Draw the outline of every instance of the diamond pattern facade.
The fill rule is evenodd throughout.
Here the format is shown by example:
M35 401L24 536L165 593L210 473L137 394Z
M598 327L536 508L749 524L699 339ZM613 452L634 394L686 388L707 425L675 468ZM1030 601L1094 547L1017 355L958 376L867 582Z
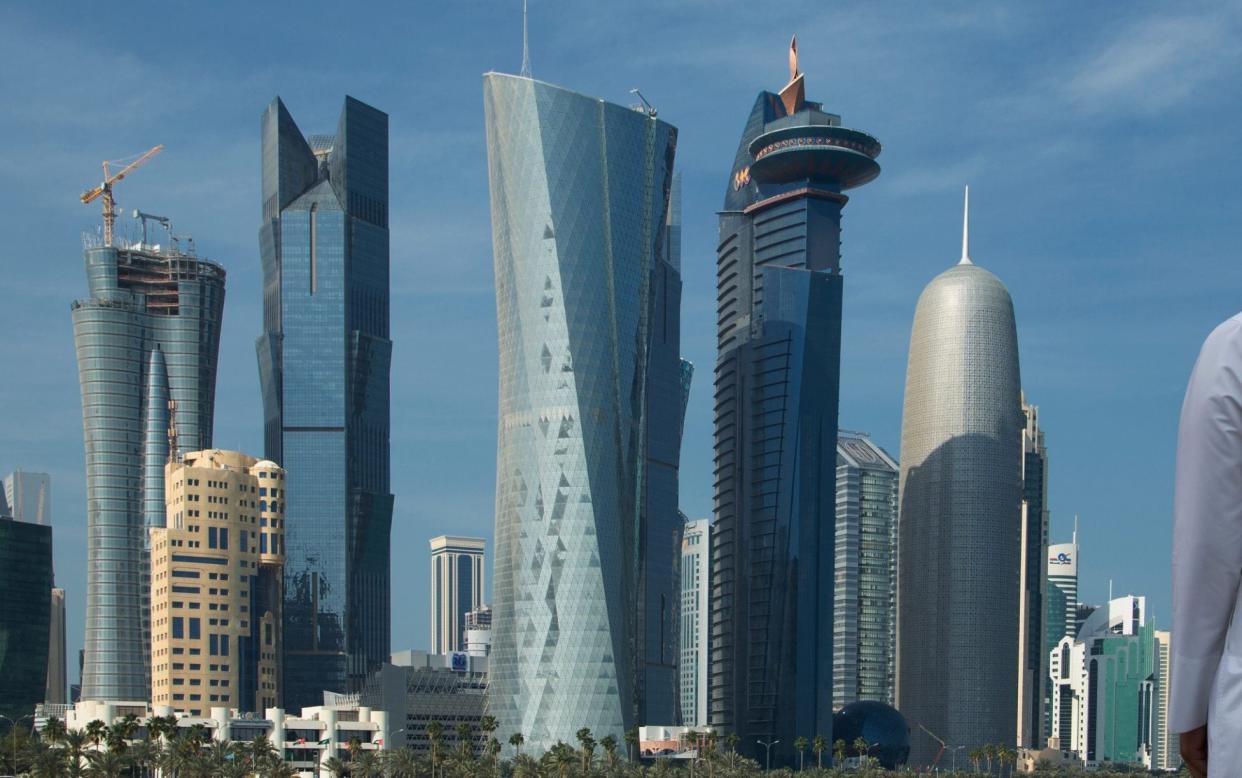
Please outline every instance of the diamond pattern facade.
M577 729L589 726L597 739L611 733L621 741L625 730L652 717L671 722L676 709L677 575L682 523L677 510L677 471L683 409L683 368L678 357L680 278L666 238L676 129L645 114L526 78L490 73L484 77L500 355L493 639L489 704L502 744L516 730L536 753L560 741L573 742Z

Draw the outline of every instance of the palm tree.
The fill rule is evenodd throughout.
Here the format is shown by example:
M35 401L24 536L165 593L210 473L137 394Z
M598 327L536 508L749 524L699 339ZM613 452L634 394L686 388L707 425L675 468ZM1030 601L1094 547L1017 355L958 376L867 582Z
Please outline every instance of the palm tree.
M968 752L968 758L972 765L972 769L974 772L978 772L983 756L983 752L981 748L976 747Z
M382 778L383 774L383 769L376 751L362 751L351 763L350 775L359 778Z
M596 743L589 728L582 728L577 731L576 736L582 750L582 770L585 775L589 769Z
M350 765L333 755L323 763L324 767L336 778L342 778L351 774Z
M568 744L558 741L549 752L553 762L559 769L560 777L564 778L568 767L576 761L576 756L573 749Z
M80 771L82 758L84 749L87 739L85 733L79 730L67 731L64 737L65 749L69 757L69 765L71 772L76 773Z
M725 739L730 751L730 765L731 769L736 766L737 746L741 738L734 732L730 732Z
M515 748L517 757L521 755L521 748L524 743L524 737L521 732L517 732L513 732L508 739L508 743Z
M638 743L638 728L631 728L624 733L625 743L626 741L630 761L635 761L634 750Z
M859 760L858 765L861 767L866 764L870 745L866 739L860 736L853 741L853 750L857 753Z
M52 744L58 743L66 735L66 728L64 723L60 718L52 717L45 722L42 732L42 737Z
M456 727L456 733L459 744L459 751L463 760L473 760L474 756L473 739L474 739L473 728L468 722L461 722Z
M805 751L809 744L807 738L804 736L800 736L795 739L794 745L799 755L799 771L803 771L804 767L804 761Z
M37 744L38 748L31 753L31 774L43 778L61 778L70 775L66 749L51 747L45 744Z
M479 729L483 732L485 736L490 736L498 727L497 719L493 716L489 715L485 715L481 717L479 724Z
M431 746L431 769L434 777L436 763L437 763L439 747L441 743L443 732L443 725L437 721L433 721L427 725L426 730L427 736Z
M600 740L600 746L604 749L608 759L610 767L615 767L616 761L616 757L617 741L614 735L610 734Z
M111 751L92 751L88 756L89 765L85 774L91 778L120 778L123 772L128 766L129 760L123 753Z
M389 753L387 760L387 766L390 773L390 778L417 778L419 760L410 747L403 747Z
M813 753L815 753L817 760L817 769L823 770L822 759L822 755L827 747L827 742L823 735L816 735L813 741L812 747Z
M834 763L834 767L841 767L845 759L847 745L843 739L838 739L833 743Z
M87 737L97 750L107 731L107 726L103 721L96 719L88 723L85 728L85 732Z
M989 775L993 775L993 761L997 752L996 746L993 744L986 744L983 748L983 755L987 764L987 771Z
M161 749L158 743L145 740L136 743L127 750L133 765L144 778L149 774L149 768L158 761Z

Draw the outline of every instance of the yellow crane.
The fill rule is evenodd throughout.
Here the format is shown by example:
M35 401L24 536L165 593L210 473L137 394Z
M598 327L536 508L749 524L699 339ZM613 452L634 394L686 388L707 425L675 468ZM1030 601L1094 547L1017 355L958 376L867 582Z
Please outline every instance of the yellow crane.
M116 214L112 188L113 184L119 181L163 150L164 146L160 144L138 156L115 173L110 173L110 165L118 164L126 160L111 161L105 160L102 164L104 177L100 185L83 193L80 198L82 204L88 204L102 196L104 237L104 246L113 246L113 230Z

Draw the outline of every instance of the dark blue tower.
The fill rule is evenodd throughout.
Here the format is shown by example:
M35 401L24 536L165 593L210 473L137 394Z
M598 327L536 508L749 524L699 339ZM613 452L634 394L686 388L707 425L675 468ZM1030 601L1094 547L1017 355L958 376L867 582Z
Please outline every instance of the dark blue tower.
M797 70L796 41L790 48L791 81L777 94L761 92L750 114L738 150L720 218L718 257L718 353L715 377L715 524L713 534L710 699L711 724L740 737L738 748L751 757L765 758L764 742L780 741L772 750L772 763L791 763L797 736L832 738L833 576L842 288L839 264L841 211L848 198L841 192L868 182L879 174L880 143L869 135L840 126L840 118L805 100L803 77Z
M269 105L261 119L263 210L260 243L264 285L264 333L256 342L264 407L266 456L287 470L288 495L269 495L287 501L284 625L284 705L292 709L321 703L323 690L350 691L390 654L390 572L389 539L393 501L390 491L389 435L390 397L388 174L388 115L347 96L335 135L303 136L279 98Z

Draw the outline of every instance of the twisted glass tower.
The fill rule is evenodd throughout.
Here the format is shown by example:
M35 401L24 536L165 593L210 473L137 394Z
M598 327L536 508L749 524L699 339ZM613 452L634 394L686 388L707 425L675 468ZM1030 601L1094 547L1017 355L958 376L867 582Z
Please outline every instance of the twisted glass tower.
M720 220L717 266L718 348L715 377L715 524L713 528L710 705L711 724L739 737L739 750L754 758L767 756L758 742L781 741L771 750L773 763L793 763L796 738L831 737L833 705L833 580L841 324L840 220L847 189L867 183L879 174L880 143L868 134L842 127L839 117L806 100L794 44L790 50L791 80L779 93L761 92L755 102L738 148Z
M170 438L181 452L211 447L216 372L226 273L219 265L174 249L137 243L126 246L93 246L84 251L90 297L73 303L72 315L82 398L87 479L87 617L81 699L102 700L149 700L148 528L164 526L163 468L170 455Z
M580 727L621 740L625 731L643 721L673 721L677 704L677 572L682 524L677 508L677 473L683 409L683 382L690 375L679 360L679 280L669 198L677 130L647 112L632 110L524 77L489 72L484 78L500 359L493 634L489 704L502 743L516 730L536 752L573 738Z
M920 725L948 744L971 749L988 744L1015 744L1017 728L1023 419L1016 329L1011 297L997 277L970 261L964 234L962 261L938 276L925 288L917 303L910 345L903 414L899 521L897 706L920 734ZM931 735L912 735L911 765L927 765L942 747Z
M292 709L321 703L323 690L352 691L390 652L390 572L389 539L393 502L389 478L389 375L391 348L389 329L388 115L347 96L335 135L303 135L278 97L268 106L261 119L263 218L259 233L264 287L264 332L256 341L265 421L265 457L285 467L288 477L284 623L284 706Z

